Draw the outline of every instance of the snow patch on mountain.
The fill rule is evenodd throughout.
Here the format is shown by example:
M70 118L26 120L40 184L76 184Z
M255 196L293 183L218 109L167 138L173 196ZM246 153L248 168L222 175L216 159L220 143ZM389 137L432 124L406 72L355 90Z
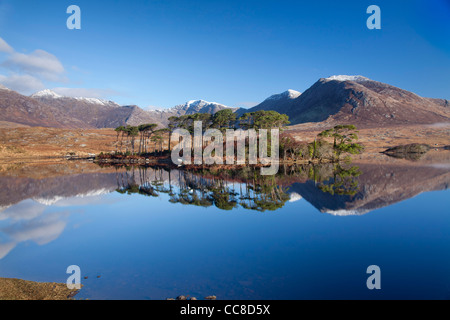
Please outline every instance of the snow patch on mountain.
M328 80L347 81L369 81L370 79L360 75L334 75L327 78L325 79Z
M49 89L46 89L35 93L32 95L30 96L33 98L41 97L56 98L60 98L64 97L60 95L53 91Z
M6 87L1 84L0 85L0 90L12 91L12 90Z
M115 104L114 102L110 101L108 101L96 98L90 98L78 97L73 98L79 101L83 101L94 104L105 105Z
M106 106L107 105L115 105L119 106L114 102L112 101L108 101L96 98L76 97L69 97L58 94L50 89L46 89L41 91L37 92L32 95L31 94L31 98L40 98L61 99L75 99L75 100L84 102Z
M266 99L265 101L272 100L279 100L284 98L293 99L294 99L300 96L301 94L301 93L295 90L290 89L282 93L273 95Z

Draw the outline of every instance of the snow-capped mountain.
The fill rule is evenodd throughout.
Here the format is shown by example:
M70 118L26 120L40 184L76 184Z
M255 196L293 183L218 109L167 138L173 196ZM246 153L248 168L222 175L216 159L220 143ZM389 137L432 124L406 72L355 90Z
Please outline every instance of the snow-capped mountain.
M29 97L36 98L56 98L54 99L64 97L60 95L49 89L45 89L45 90L40 91L33 94Z
M112 101L109 101L96 98L78 97L71 97L63 96L49 89L46 89L35 93L30 96L31 98L40 99L58 99L71 100L75 100L88 103L101 105L106 106L115 106L119 107L119 105Z
M121 106L113 101L109 101L96 98L76 97L69 97L60 95L51 90L48 89L37 92L29 97L32 98L44 104L60 110L69 116L80 120L85 123L87 127L96 128L114 128L123 125L136 125L144 123L153 123L154 119L142 109L137 106Z
M289 115L290 124L312 122L321 123L322 126L327 126L346 123L355 124L361 127L372 127L405 124L424 124L450 121L450 110L447 99L438 99L424 98L413 93L382 82L375 81L360 75L336 75L326 78L321 78L308 89L301 94L293 94L289 91L278 95L271 96L260 104L246 111L251 112L261 110L272 110Z
M270 110L276 111L282 114L286 114L293 107L293 103L301 94L300 92L295 90L290 89L281 93L272 95L256 106L249 109L242 109L237 112L239 116L247 112L253 112L263 110L267 111Z
M196 113L208 113L213 114L223 109L229 108L235 111L239 108L231 108L222 104L215 102L211 102L199 99L201 100L191 100L183 104L177 105L173 107L166 109L160 109L146 110L151 116L153 118L165 126L167 126L169 122L168 119L172 116L177 116L188 115Z
M294 99L301 95L301 93L295 90L290 89L280 94L275 94L267 98L265 101L275 100L290 99Z
M334 75L327 78L325 78L325 80L329 80L344 81L369 81L370 79L360 75Z
M326 78L321 78L303 93L290 89L284 92L272 95L253 108L231 108L223 104L201 100L190 100L185 103L166 109L161 108L144 110L137 106L121 106L114 102L95 98L79 97L66 97L48 89L40 91L27 97L0 85L0 121L36 126L42 126L76 128L113 128L123 125L137 125L145 123L155 123L162 127L167 127L170 116L179 116L197 113L208 113L213 114L222 109L229 108L239 117L244 113L262 110L271 110L288 115L291 124L298 124L308 122L316 122L323 126L349 123L364 127L406 124L424 124L450 121L449 101L444 99L423 98L411 92L359 75L334 75Z
M9 123L30 126L57 127L62 128L87 128L90 126L80 120L69 115L60 108L45 104L36 99L22 95L1 85L0 90L0 120Z
M224 105L216 102L210 102L203 100L190 100L184 104L173 107L173 110L184 112L184 114L205 113L209 113L213 114L218 111L223 109L230 108ZM232 109L237 109L235 108L231 108Z

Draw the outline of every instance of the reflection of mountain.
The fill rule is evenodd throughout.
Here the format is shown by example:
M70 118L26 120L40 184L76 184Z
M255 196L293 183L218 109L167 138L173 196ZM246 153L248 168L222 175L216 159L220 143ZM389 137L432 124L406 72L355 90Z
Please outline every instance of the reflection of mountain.
M188 202L194 192L208 196L205 192L209 190L212 202L225 201L225 195L243 203L251 208L254 204L245 203L249 196L254 197L257 193L261 198L257 201L268 201L275 198L283 199L283 205L287 200L294 201L303 198L312 204L320 211L339 215L352 214L360 214L410 198L422 192L446 189L450 184L450 171L448 165L435 165L419 166L359 164L361 174L352 178L357 184L357 189L354 194L342 194L336 189L334 195L324 189L324 185L328 187L336 173L333 169L333 165L307 166L294 170L280 168L280 173L272 180L255 181L253 172L236 172L231 177L228 172L223 176L215 172L215 175L177 170L168 171L161 168L133 168L128 171L120 168L116 173L111 171L57 176L39 179L16 177L12 174L0 177L2 185L0 192L0 216L7 208L27 199L31 199L42 205L53 205L74 197L79 198L97 196L118 190L123 192L158 195L162 192L174 193L186 190L187 194L179 193L177 197L172 196L173 200ZM284 191L271 187L275 181L278 186L289 187L290 198L285 198Z
M359 168L362 173L358 178L359 191L354 195L332 195L319 189L318 184L310 180L303 183L295 183L290 187L290 191L298 193L320 211L336 215L360 215L379 208L384 207L415 196L423 192L448 189L450 182L450 171L448 166L410 166L390 165L358 164Z
M49 205L60 199L78 196L87 196L110 192L114 190L117 185L115 173L92 173L90 174L81 174L60 176L47 178L37 179L21 177L15 177L9 176L0 178L3 187L0 190L0 206L6 207L26 199L33 199L40 203Z

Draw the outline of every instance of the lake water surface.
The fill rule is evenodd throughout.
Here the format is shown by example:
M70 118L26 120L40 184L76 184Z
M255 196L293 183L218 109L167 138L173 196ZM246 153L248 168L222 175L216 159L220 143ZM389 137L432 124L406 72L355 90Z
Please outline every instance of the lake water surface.
M186 294L201 299L214 294L219 299L450 299L450 168L448 164L419 165L387 164L353 164L342 169L331 165L281 169L277 177L262 178L253 170L236 173L224 172L188 172L176 169L131 167L127 168L101 167L91 163L77 163L70 166L59 164L33 166L15 165L2 171L0 201L0 277L17 278L36 281L66 282L68 265L80 266L82 288L76 299L164 299ZM378 265L381 271L381 289L369 290L366 285L369 265Z

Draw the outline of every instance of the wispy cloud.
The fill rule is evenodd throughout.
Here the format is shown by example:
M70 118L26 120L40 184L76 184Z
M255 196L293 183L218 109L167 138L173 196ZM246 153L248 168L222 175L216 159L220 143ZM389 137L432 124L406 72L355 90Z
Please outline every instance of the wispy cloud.
M61 62L57 58L57 57L43 50L38 49L29 54L20 53L16 52L12 52L8 58L2 64L2 66L15 72L21 72L26 74L40 77L46 80L59 82L65 80L64 74L65 70Z
M117 96L122 94L114 90L94 88L71 88L66 86L70 84L74 84L67 76L67 71L61 61L53 54L41 49L37 49L29 53L24 53L18 52L3 39L0 36L0 51L4 60L0 62L0 83L8 88L18 92L22 94L29 95L43 89L53 87L49 84L64 86L52 88L52 90L64 96L73 97L81 97L106 99L110 96ZM80 73L87 74L88 72L75 66L73 66L68 69Z
M44 89L45 87L42 81L37 78L30 75L24 74L22 75L20 74L13 73L7 76L0 74L0 83L9 88L13 90L17 91L21 93L28 94Z
M69 97L79 97L94 98L98 98L102 99L108 96L120 95L119 94L119 92L109 89L84 88L77 88L59 87L55 87L57 88L52 88L51 90L61 95Z
M0 52L14 53L14 49L5 41L1 38L0 39Z
M29 54L16 52L4 39L0 38L0 51L7 54L3 62L0 63L0 66L7 74L0 74L0 83L9 88L24 94L29 94L45 88L44 81L60 82L64 83L68 81L66 76L64 67L57 57L50 53L40 49L35 50Z

